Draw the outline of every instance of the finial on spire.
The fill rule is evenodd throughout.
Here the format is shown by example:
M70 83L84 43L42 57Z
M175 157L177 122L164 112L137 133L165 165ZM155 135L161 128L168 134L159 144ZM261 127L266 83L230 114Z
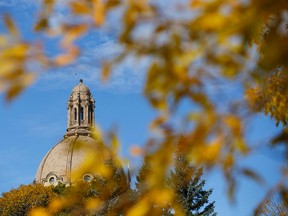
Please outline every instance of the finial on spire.
M80 79L80 83L83 83L83 79Z

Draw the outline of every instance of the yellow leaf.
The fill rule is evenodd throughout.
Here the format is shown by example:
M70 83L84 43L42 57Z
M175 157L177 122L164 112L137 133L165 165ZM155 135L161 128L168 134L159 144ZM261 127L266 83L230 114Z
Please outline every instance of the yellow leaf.
M234 135L239 136L242 134L242 128L241 121L237 116L233 115L226 115L224 118L224 122L231 130Z
M239 152L243 154L247 154L249 152L249 148L244 141L243 138L239 137L240 138L236 138L235 144L236 148L240 151Z
M43 208L34 208L36 209L32 209L32 211L28 213L28 216L50 216L50 214Z
M206 154L206 156L208 160L208 162L213 162L219 157L222 144L222 139L218 138L219 139L216 139L209 145L205 148L205 152L202 153Z
M62 204L60 200L58 199L54 199L56 200L53 200L49 206L49 209L53 210L51 211L53 212L57 212L62 208Z
M14 63L16 62L11 61L7 61L5 58L4 60L0 59L0 63L1 67L0 72L0 78L1 76L6 77L7 75L8 74L9 74L14 71L17 70L18 66L18 65Z
M224 171L225 170L229 170L234 164L234 158L232 154L228 154L225 158L223 164Z
M49 211L53 212L51 213L55 213L59 212L66 207L69 201L65 199L57 198L58 199L53 199L49 205Z
M152 200L154 197L154 199L156 203L157 204L163 207L167 206L172 201L174 197L174 194L172 190L168 189L161 189L163 190L158 190L151 192L151 195L150 193Z
M201 0L190 0L190 7L193 8L199 7L203 5L203 1Z
M199 28L210 31L211 30L220 31L224 29L227 23L227 18L222 15L222 14L214 12L215 13L208 13L199 18L197 25L199 25Z
M220 138L216 138L209 143L207 144L201 143L195 146L191 152L189 156L189 159L196 162L196 164L200 164L203 163L207 165L212 165L220 158L221 154L221 148L223 140L219 137Z
M19 43L21 44L17 44L9 48L4 50L0 53L0 57L9 59L14 60L23 60L26 56L29 49L29 45L24 43Z
M101 142L103 139L103 133L101 129L98 125L94 125L94 126L91 131L92 135L92 137L93 137Z
M103 203L101 200L96 198L97 199L88 199L85 205L86 210L91 211L96 211L100 209L102 207Z
M147 203L147 199L143 199L143 198L135 204L132 208L130 208L127 214L127 216L145 216L149 210L149 206L150 206L148 202Z
M0 35L0 46L5 46L7 43L8 42L7 37Z

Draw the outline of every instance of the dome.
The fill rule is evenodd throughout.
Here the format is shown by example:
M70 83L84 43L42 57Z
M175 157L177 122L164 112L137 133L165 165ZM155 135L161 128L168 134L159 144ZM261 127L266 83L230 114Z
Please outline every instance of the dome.
M111 174L110 172L116 168L117 172L121 178L121 181L126 182L126 178L123 170L120 164L117 160L116 157L112 151L102 143L88 136L71 136L65 138L53 147L45 156L39 166L36 176L36 182L41 183L47 186L52 185L56 185L60 182L69 185L81 180L85 181L89 181L98 176L104 177Z
M82 180L83 181L90 181L94 178L99 177L107 177L112 178L117 174L117 184L122 186L122 182L127 183L123 169L112 150L107 147L101 142L97 138L93 137L94 119L94 114L95 102L89 88L83 84L83 80L81 79L79 84L75 86L68 100L67 109L67 129L63 139L53 147L49 151L42 160L37 171L35 181L43 184L47 186L52 185L56 185L60 182L66 185L70 185Z
M87 86L83 84L83 80L81 78L79 84L74 87L72 91L72 95L74 93L80 93L78 92L82 93L86 93L90 94L90 90Z
M84 86L83 81L84 80L80 79L79 84L74 87L70 96L69 100L71 101L75 101L79 99L79 98L83 100L88 100L92 99L92 95L89 88L85 85Z

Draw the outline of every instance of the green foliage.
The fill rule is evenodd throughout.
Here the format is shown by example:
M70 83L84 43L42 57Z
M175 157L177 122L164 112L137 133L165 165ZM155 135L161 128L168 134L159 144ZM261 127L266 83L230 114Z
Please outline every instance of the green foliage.
M60 195L66 192L67 190L67 189L66 185L60 182L59 181L58 185L57 185L53 187L52 188L53 192L59 195Z
M161 209L161 214L166 216L175 214L175 209L171 206L180 206L182 210L183 215L192 216L209 216L207 215L215 216L214 209L214 203L216 202L209 203L209 197L213 190L204 190L205 181L200 179L203 173L203 168L197 170L195 167L190 164L188 160L186 160L184 156L180 154L176 154L175 159L175 166L174 170L170 172L170 174L166 179L166 187L174 191L174 197L172 202ZM142 166L140 167L138 175L136 177L136 193L137 199L141 199L148 191L150 182L149 176L151 175L151 158L145 155ZM151 202L150 208L157 208L157 203Z
M35 184L31 185L21 185L19 188L10 190L9 192L3 193L0 199L0 216L26 216L31 209L37 207L47 207L51 200L57 196L53 191L52 187L45 187L41 184Z
M169 180L169 186L173 188L175 192L177 203L178 201L186 216L196 216L200 215L206 216L211 215L215 216L214 210L214 206L215 202L209 203L209 197L213 190L204 190L205 181L200 179L203 174L203 168L198 169L198 170L189 163L183 156L184 155L177 154L175 160L175 169L171 172L171 176Z

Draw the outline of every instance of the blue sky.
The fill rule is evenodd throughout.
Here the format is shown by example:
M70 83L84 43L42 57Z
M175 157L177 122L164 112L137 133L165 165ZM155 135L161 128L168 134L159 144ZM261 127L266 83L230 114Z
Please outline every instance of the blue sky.
M66 130L67 118L66 107L68 98L74 86L78 83L80 78L84 78L84 83L89 86L96 101L95 119L97 124L105 131L116 127L122 144L120 154L125 156L129 155L129 148L134 145L143 145L150 134L149 123L156 113L141 94L147 62L130 58L115 69L109 83L103 84L100 78L100 69L101 61L116 55L120 48L117 44L114 33L118 31L119 26L108 25L103 29L91 32L79 42L83 51L81 56L74 64L61 69L55 69L40 75L35 83L25 91L11 103L6 103L3 94L0 95L0 118L2 123L0 127L1 145L0 158L0 193L7 191L20 185L31 183L35 176L40 161L51 147L61 140ZM267 190L279 177L279 166L282 160L277 157L277 152L264 149L241 161L244 165L250 166L262 174L266 181L266 185L260 185L252 181L239 177L239 186L237 190L236 202L232 204L227 200L225 182L217 169L205 175L206 187L214 190L210 200L216 200L216 212L220 215L228 216L233 215L251 215L253 209L257 203L264 195ZM26 40L31 40L38 37L45 40L48 54L53 55L57 49L56 43L58 39L51 39L33 34L31 26L37 14L34 0L0 0L0 14L9 12L18 24ZM251 120L247 129L249 133L249 141L258 143L265 142L278 130L269 118L262 115L257 115ZM226 98L239 94L239 89L233 89L233 86L221 86L226 92ZM65 13L60 10L55 15L52 22L56 25L61 19L65 19ZM139 159L131 158L135 169L139 166ZM109 17L110 24L117 21L117 15ZM3 26L0 26L0 32L4 31Z

